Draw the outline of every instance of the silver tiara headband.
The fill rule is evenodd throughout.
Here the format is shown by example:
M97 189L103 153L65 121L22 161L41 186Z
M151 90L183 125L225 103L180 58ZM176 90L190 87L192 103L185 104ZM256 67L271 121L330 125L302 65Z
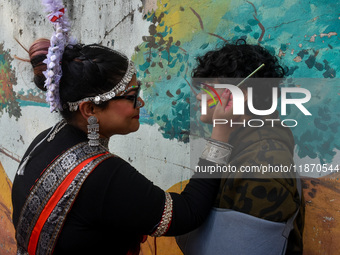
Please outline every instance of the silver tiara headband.
M102 94L93 97L89 97L79 100L75 102L68 102L69 110L72 111L77 111L79 105L83 102L92 102L96 104L100 104L101 103L109 100L113 98L118 94L126 89L136 71L134 63L127 58L127 57L116 51L112 50L110 50L122 56L127 59L128 63L128 66L124 76L120 82L111 90Z

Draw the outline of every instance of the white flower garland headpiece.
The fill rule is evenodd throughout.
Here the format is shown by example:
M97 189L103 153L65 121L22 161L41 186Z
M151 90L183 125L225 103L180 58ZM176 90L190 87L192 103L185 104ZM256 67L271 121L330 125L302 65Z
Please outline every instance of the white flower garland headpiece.
M48 50L47 59L43 61L47 66L47 70L43 72L44 76L46 77L45 84L46 90L47 88L46 100L50 105L50 111L62 111L62 106L60 101L59 88L59 84L62 74L61 62L64 51L67 44L71 44L72 45L76 44L76 40L69 37L70 25L66 14L66 10L61 0L42 0L42 4L45 6L45 10L48 14L47 18L53 23L54 27L54 32L50 40L50 46Z
M46 100L50 105L50 111L62 111L63 109L60 98L59 89L59 83L62 76L62 72L61 63L63 54L66 46L69 45L74 45L78 42L69 36L70 26L68 19L66 15L66 10L61 0L42 0L42 4L45 6L45 10L48 14L47 18L53 23L55 30L50 40L50 46L48 50L47 59L43 61L47 66L47 70L43 72L44 76L46 77L45 84L46 90L47 88ZM77 111L78 107L81 102L91 101L97 104L110 100L119 93L125 90L131 80L133 75L137 73L133 62L129 60L126 56L121 53L114 50L110 50L120 55L126 59L128 63L128 67L124 76L122 79L114 88L107 92L93 97L88 97L75 102L67 102L70 111ZM91 48L103 48L99 46L91 46Z

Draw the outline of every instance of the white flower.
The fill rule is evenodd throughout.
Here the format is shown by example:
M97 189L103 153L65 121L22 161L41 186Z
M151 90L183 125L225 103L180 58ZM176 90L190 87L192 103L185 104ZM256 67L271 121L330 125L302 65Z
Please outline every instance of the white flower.
M51 70L53 67L55 67L55 63L54 62L50 62L48 66Z
M54 76L54 72L51 70L49 70L48 73L48 77L52 78Z

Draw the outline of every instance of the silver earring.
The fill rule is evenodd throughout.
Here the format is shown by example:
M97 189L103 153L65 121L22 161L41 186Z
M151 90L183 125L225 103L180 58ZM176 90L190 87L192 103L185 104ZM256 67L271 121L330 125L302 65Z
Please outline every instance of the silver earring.
M87 136L89 140L88 142L89 146L99 146L99 135L98 130L99 132L99 126L97 118L94 116L90 116L87 120L89 125L87 125L88 132L88 136Z

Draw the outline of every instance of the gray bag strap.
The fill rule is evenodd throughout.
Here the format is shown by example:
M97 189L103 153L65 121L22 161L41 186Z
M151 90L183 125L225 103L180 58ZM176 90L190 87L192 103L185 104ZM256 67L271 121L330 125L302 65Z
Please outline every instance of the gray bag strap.
M289 235L291 231L294 227L294 222L296 217L300 210L300 208L298 208L291 218L290 217L286 223L286 226L282 234L284 237L288 239ZM299 177L297 174L296 179L297 188L299 195L300 201L300 205L302 201L302 188L300 175Z

